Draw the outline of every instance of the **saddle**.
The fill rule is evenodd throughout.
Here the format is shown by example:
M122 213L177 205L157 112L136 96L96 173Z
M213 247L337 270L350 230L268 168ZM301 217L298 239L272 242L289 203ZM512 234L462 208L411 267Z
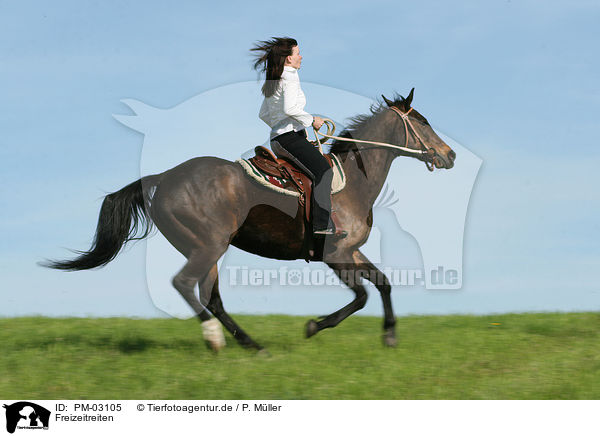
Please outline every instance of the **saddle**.
M311 229L311 208L312 180L309 175L310 171L299 162L290 154L276 141L272 141L271 146L277 155L270 150L262 146L255 147L255 156L248 160L259 170L272 177L291 181L291 186L284 186L287 188L295 187L299 194L298 200L299 206L303 212L303 216L305 223L307 229ZM315 240L312 231L308 230L305 233L305 237L302 249L304 259L308 262L311 260L323 260L324 240ZM337 229L341 228L336 213L332 209L330 217ZM330 155L324 155L330 167L334 167L335 163Z
M306 221L310 223L311 217L311 205L312 183L311 177L307 174L308 170L299 168L290 158L278 157L270 150L262 146L257 146L254 150L256 155L248 160L266 174L275 177L290 180L299 194L299 205L303 208ZM285 149L274 141L273 148L277 150L280 156L285 156ZM328 155L324 155L330 167L333 166L332 158ZM278 144L281 149L277 148Z

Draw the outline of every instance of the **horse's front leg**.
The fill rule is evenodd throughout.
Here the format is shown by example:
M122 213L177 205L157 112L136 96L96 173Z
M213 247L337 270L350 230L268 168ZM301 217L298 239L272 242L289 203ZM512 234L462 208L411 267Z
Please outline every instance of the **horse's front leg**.
M360 266L355 263L352 256L348 256L348 262L326 262L329 267L333 269L336 274L355 294L354 300L347 305L335 312L319 320L310 320L306 326L306 338L310 337L324 329L334 327L351 314L361 309L365 306L368 295L362 283Z
M384 345L391 347L395 347L397 345L397 341L395 331L396 320L393 312L391 300L391 285L388 279L383 272L382 272L370 262L363 253L357 250L352 255L360 265L369 273L363 276L375 285L381 295L384 311L383 337Z

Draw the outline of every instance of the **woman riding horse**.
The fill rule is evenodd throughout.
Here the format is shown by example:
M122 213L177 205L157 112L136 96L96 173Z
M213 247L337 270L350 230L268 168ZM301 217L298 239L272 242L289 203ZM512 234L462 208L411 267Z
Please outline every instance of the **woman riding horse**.
M297 41L286 37L276 38L266 41L259 41L252 50L260 53L253 67L266 73L265 81L262 88L262 93L265 97L261 106L259 116L271 129L270 140L275 141L293 157L296 164L306 172L313 182L314 188L311 200L313 205L313 234L318 235L345 235L342 229L336 229L331 216L331 186L333 175L331 168L324 156L307 140L306 127L320 128L324 120L317 116L313 116L305 111L306 99L300 85L298 73L302 60Z
M164 172L145 176L106 196L101 206L95 235L90 249L71 260L47 261L42 265L68 271L85 270L104 266L115 258L127 242L142 239L149 235L154 225L186 259L186 263L173 278L172 284L194 311L204 327L206 339L215 350L225 345L224 338L214 339L213 334L221 323L242 346L259 350L264 349L249 336L225 310L220 294L218 278L218 262L231 245L253 254L273 259L288 260L301 259L304 254L306 228L304 214L299 210L297 198L284 195L255 182L238 163L211 156L193 158ZM357 116L351 122L346 133L336 139L330 151L338 157L346 179L345 189L335 194L333 201L344 227L352 230L345 239L331 238L331 250L321 258L355 294L352 301L333 313L307 322L304 336L311 337L325 329L335 327L347 317L364 307L368 295L362 279L373 283L381 295L384 313L383 338L385 346L396 346L395 328L396 322L391 299L391 282L360 250L368 239L373 223L373 207L384 185L394 159L400 156L411 156L424 162L429 170L453 167L456 154L435 132L424 116L412 107L413 89L406 99L401 96L371 108L371 114ZM297 156L316 156L305 161L310 165L323 157L298 132L312 123L319 127L322 120L303 113L305 98L301 91L296 71L301 59L295 41L282 42L275 39L256 49L265 52L257 64L265 63L267 78L264 89L269 122L273 123L273 134L292 152L302 151ZM325 185L316 200L328 213L329 181L324 183L327 171L322 171L318 185ZM318 225L326 225L325 213L319 211ZM286 96L291 90L296 97L290 111L290 101ZM276 100L280 102L279 110L270 112ZM278 45L285 45L287 51L281 51ZM276 124L277 116L286 115ZM289 141L281 138L288 133ZM286 65L293 70L284 71Z

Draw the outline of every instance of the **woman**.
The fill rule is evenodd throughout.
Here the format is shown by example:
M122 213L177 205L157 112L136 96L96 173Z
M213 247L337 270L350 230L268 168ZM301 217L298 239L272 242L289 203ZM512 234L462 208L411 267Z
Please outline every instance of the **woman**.
M302 57L299 52L297 41L291 38L282 37L256 43L251 51L260 52L253 68L266 73L265 82L262 88L262 93L265 97L258 116L271 128L271 141L276 141L288 152L296 158L307 171L313 182L313 233L317 235L335 235L336 230L331 217L331 186L333 173L326 159L307 139L306 128L312 126L318 129L323 125L323 119L303 111L307 101L301 88L297 70L301 67ZM337 235L343 235L342 229L337 229Z

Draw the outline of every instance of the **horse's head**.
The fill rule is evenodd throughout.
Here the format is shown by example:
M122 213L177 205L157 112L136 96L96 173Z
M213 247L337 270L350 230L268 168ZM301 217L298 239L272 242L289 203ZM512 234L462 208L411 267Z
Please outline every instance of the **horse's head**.
M434 167L449 169L453 167L456 156L455 152L437 135L428 122L426 118L413 108L411 106L414 94L414 87L410 92L407 98L398 95L394 102L382 95L385 102L394 113L393 121L401 124L399 131L404 132L404 146L416 150L424 151L418 158L426 163L428 169L433 170Z

